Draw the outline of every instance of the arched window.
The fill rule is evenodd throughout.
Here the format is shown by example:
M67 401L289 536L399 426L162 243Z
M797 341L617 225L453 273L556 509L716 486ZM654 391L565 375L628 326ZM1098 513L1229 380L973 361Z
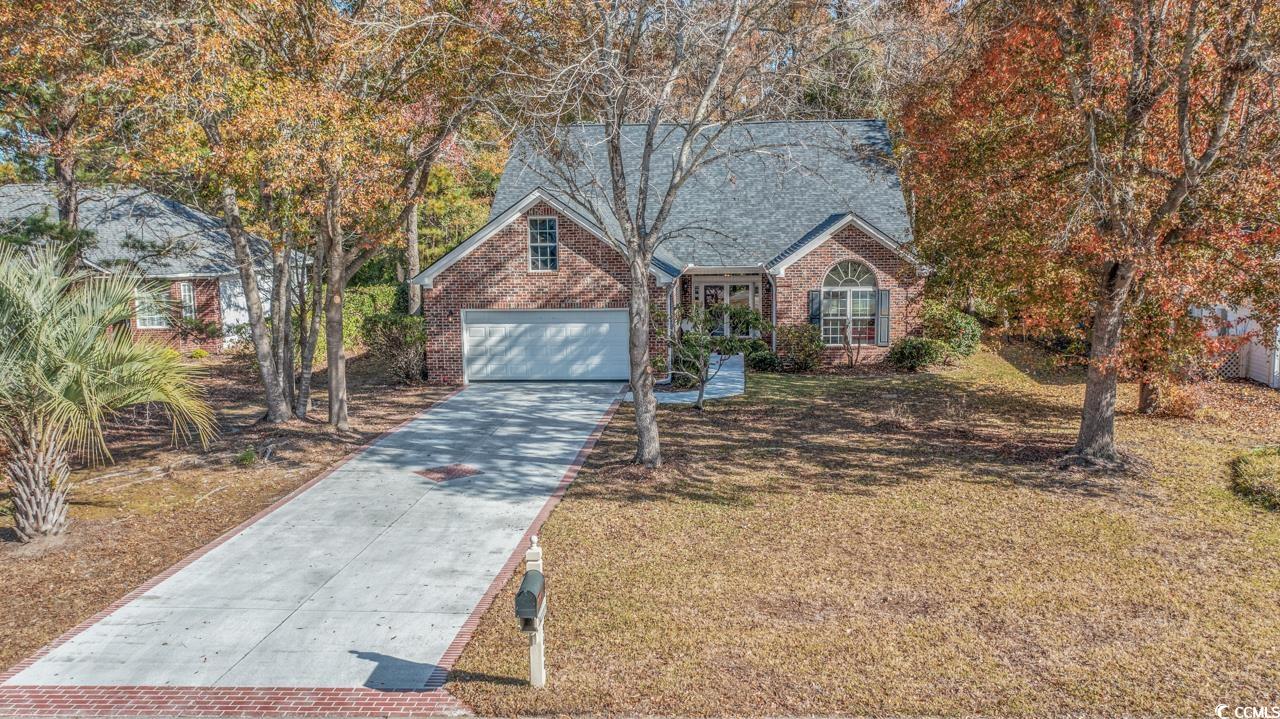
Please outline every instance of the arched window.
M875 342L876 288L875 274L865 265L855 261L844 261L833 267L823 281L821 308L821 327L823 340L826 345L871 344Z

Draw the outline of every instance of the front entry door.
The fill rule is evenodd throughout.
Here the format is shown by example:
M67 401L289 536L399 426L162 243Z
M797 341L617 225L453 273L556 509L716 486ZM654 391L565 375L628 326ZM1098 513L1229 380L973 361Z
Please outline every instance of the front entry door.
M748 283L727 283L723 284L706 284L702 286L702 304L706 310L718 305L726 304L733 307L752 307L753 284ZM729 318L725 316L717 329L712 332L716 335L723 335L731 330L728 326Z

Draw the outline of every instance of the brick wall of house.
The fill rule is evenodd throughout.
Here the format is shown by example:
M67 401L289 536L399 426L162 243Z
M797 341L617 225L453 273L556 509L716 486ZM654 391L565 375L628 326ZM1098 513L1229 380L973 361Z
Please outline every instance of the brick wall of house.
M626 309L629 301L630 276L625 260L617 251L567 217L542 203L520 216L435 278L432 288L425 290L423 306L429 332L427 359L429 380L434 383L455 384L463 381L461 314L462 309ZM548 272L533 272L528 269L528 216L553 216L558 218L558 270ZM659 288L650 277L650 291L654 306L666 307L666 287ZM651 353L665 357L666 350L657 337L651 339Z
M168 296L175 311L181 310L180 282L187 281L192 282L195 296L196 317L205 323L211 323L221 330L222 320L218 278L193 278L189 280L178 280L170 282ZM184 352L199 348L211 352L218 352L222 347L222 338L196 337L184 337L172 328L145 328L139 327L135 316L131 323L132 333L135 338L157 341Z
M906 335L918 334L920 330L919 313L923 281L912 265L855 227L850 225L785 269L784 276L776 278L777 322L778 326L808 323L808 291L820 289L826 274L838 263L847 260L857 260L871 268L875 274L878 288L890 290L890 343ZM862 359L873 360L883 357L888 348L873 346L863 348ZM845 361L843 348L834 347L827 350L825 358L828 362Z
M683 275L677 279L678 287L676 295L678 304L688 307L693 305L693 278L689 275Z
M774 320L772 309L774 305L774 288L773 283L767 273L761 273L761 306L760 311L765 322L772 324ZM773 338L772 333L768 333L762 338L767 342L772 344Z

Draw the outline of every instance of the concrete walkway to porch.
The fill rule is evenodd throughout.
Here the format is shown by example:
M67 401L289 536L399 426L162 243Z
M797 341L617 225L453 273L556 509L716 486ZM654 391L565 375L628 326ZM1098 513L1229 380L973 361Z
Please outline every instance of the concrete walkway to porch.
M705 390L704 401L726 398L743 394L745 390L745 364L743 355L739 354L728 358L715 376L709 381ZM674 391L670 392L660 391L654 393L659 404L692 404L696 402L698 393L696 389L690 390ZM634 401L632 394L628 392L624 400L630 402Z

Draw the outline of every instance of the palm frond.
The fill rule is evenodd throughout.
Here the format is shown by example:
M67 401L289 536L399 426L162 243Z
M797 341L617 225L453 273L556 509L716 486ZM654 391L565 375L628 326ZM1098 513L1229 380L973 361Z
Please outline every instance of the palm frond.
M216 423L199 382L201 370L183 364L178 354L160 345L134 339L128 329L137 296L158 292L142 278L131 274L105 275L79 271L66 273L58 256L46 250L34 249L22 252L0 247L0 430L8 437L25 425L45 427L57 433L62 444L93 460L110 457L104 439L104 424L114 414L131 406L153 402L163 407L171 423L175 443L196 437L204 444L216 433Z

